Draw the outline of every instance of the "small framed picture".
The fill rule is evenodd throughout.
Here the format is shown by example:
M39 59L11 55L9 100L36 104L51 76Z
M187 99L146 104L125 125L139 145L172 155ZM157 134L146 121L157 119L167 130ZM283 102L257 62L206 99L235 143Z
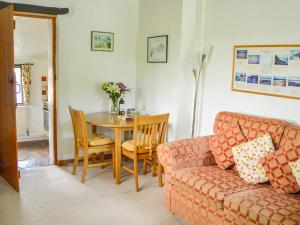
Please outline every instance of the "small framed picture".
M168 35L162 35L160 36L148 37L147 44L147 62L150 63L167 63L168 55Z
M108 32L92 31L91 34L91 50L94 51L107 51L112 52L114 48L114 33Z

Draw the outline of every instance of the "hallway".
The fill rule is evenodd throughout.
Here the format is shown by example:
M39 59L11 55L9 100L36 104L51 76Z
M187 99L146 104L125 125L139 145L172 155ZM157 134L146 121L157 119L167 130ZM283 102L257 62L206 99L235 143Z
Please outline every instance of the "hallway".
M36 141L22 142L18 143L18 166L20 170L27 169L27 168L40 167L48 166L49 164L49 144L48 140L38 140L40 141Z

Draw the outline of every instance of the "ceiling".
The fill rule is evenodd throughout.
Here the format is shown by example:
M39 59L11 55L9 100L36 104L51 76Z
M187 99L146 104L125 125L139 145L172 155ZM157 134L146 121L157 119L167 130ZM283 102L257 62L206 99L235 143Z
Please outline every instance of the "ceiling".
M50 21L46 19L40 19L24 17L15 17L16 24L16 28L14 34L14 39L15 57L48 57L48 46L49 32L48 28Z

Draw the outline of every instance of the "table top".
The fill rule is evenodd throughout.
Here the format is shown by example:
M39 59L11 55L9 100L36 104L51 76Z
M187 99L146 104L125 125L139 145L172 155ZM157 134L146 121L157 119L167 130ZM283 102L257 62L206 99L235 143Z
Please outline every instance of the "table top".
M102 127L115 128L133 128L134 126L134 122L132 121L128 121L118 118L118 115L112 114L109 112L98 112L94 113L86 114L86 120L89 124L98 126Z

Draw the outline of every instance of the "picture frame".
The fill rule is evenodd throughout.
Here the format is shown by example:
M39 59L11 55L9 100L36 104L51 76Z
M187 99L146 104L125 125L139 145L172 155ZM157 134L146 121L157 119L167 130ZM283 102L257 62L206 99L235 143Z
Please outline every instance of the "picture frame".
M291 44L289 45L239 45L233 46L232 82L231 87L232 91L256 94L286 98L295 99L300 99L300 44Z
M114 33L110 32L92 31L91 32L91 50L94 51L102 51L113 52L114 50Z
M147 62L150 63L167 63L168 59L168 35L159 35L161 36L156 36L148 37L147 40Z

